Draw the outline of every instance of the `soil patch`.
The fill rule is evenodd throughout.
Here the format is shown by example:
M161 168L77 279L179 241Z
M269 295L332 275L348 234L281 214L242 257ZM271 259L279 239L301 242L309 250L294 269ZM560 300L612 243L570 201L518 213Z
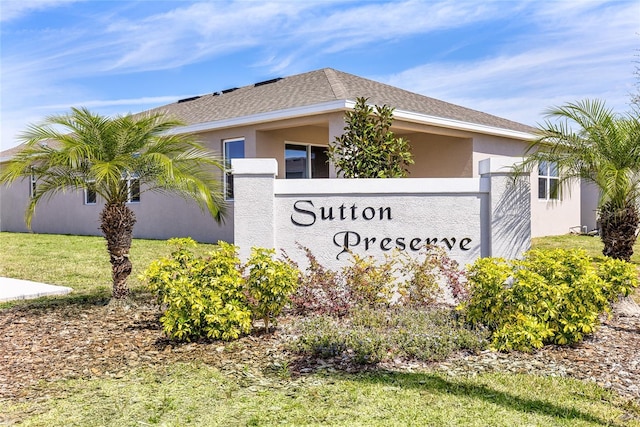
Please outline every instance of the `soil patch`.
M347 359L322 360L298 357L287 350L287 343L294 339L297 317L283 317L274 333L250 335L233 342L205 341L180 344L167 340L159 323L160 312L158 307L150 304L131 308L97 304L62 304L43 307L28 305L18 306L0 311L0 398L30 399L38 396L41 381L105 376L119 378L132 368L179 362L197 361L217 367L224 373L239 374L249 366L264 372L283 366L289 366L295 376L322 369L353 371L367 369L353 364ZM515 352L504 354L487 351L477 354L455 354L443 362L431 363L397 360L377 365L385 369L412 371L434 368L457 376L489 371L522 372L572 377L591 381L617 391L626 397L640 401L640 317L625 316L619 313L604 321L600 328L583 342L573 347L550 346L530 354Z

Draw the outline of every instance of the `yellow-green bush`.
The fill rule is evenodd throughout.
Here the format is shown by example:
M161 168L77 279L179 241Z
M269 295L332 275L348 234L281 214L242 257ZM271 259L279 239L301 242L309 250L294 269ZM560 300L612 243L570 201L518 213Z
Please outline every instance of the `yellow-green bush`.
M153 261L143 275L143 279L147 281L149 288L157 293L159 303L166 305L166 310L160 320L167 335L175 339L188 341L202 337L226 340L237 339L241 334L248 333L251 327L251 314L243 289L244 284L240 269L240 261L237 256L235 246L224 242L219 242L216 248L208 254L208 258L196 257L190 248L197 246L192 239L171 239L169 243L177 246L170 256Z
M170 256L153 261L141 277L157 295L158 301L166 308L160 320L167 335L174 339L188 341L202 337L226 340L236 339L241 335L250 332L254 315L264 319L266 328L280 312L297 285L298 271L286 262L273 259L274 251L256 248L246 266L242 265L237 253L237 247L221 241L206 257L196 256L192 251L197 245L191 238L171 239L169 243L177 246ZM249 269L249 277L245 278L242 273L245 269Z
M611 303L622 295L628 295L638 284L636 267L621 260L610 259L596 267L585 251L556 249L551 251L533 250L526 253L524 259L508 261L500 258L480 258L470 267L468 275L470 294L469 300L461 306L469 321L486 324L493 332L492 343L495 348L506 351L513 350L529 351L549 343L569 344L581 341L585 334L591 333L597 325L600 313L611 311Z
M300 273L290 262L275 259L275 250L262 248L252 248L252 252L247 264L249 272L246 282L247 289L250 296L251 307L255 317L263 319L267 332L271 321L275 320L289 300L289 296L296 290Z

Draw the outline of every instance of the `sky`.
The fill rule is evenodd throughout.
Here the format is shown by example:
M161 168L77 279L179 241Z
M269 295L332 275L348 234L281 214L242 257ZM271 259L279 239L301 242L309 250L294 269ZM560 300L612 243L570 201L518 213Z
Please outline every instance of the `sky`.
M543 122L545 109L569 102L598 98L620 114L629 110L630 95L640 91L640 78L636 73L640 65L640 0L618 1L575 0L489 1L413 1L346 1L318 0L238 1L0 0L0 149L7 149L20 143L18 137L27 125L40 123L49 115L67 113L71 107L83 106L103 115L134 113L189 97L328 67L534 126Z

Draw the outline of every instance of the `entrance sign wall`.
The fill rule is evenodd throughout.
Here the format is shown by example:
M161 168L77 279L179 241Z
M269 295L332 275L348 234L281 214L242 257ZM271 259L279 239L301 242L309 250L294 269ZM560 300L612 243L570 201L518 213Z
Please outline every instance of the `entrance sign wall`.
M253 246L282 249L301 266L307 265L305 254L298 245L309 248L323 266L334 269L343 265L349 260L348 251L380 258L396 249L417 255L425 245L435 244L441 246L463 266L480 257L489 256L516 258L529 248L531 231L530 194L528 176L514 181L510 167L518 160L513 158L491 158L480 161L480 178L425 178L375 179L308 179L288 180L276 179L277 163L275 159L233 159L234 189L234 243L239 246L241 258L247 258Z

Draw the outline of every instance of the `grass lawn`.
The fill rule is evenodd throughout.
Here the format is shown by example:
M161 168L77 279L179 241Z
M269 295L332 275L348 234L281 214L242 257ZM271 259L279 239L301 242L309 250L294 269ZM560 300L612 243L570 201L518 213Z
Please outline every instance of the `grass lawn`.
M256 369L249 361L234 372L206 364L194 356L193 360L146 366L124 366L123 374L116 376L98 376L41 382L29 399L0 399L0 425L51 426L55 425L76 426L246 426L298 425L387 426L640 426L640 406L592 384L566 378L507 373L486 373L475 375L450 376L442 372L394 372L378 369L363 373L345 373L330 368L303 375L294 375L286 363L277 371ZM70 286L76 291L68 296L0 304L0 324L3 324L3 312L37 305L54 311L57 305L78 303L78 299L106 301L110 293L110 268L103 238L94 237L0 233L0 275ZM135 240L131 252L134 269L130 282L135 298L146 302L150 297L136 277L152 259L167 254L169 249L163 241ZM597 258L602 245L596 237L562 236L534 240L533 247L582 247ZM637 254L633 261L640 263ZM0 361L4 351L0 347Z
M610 394L594 386L573 380L511 374L486 374L473 377L448 377L443 374L379 372L360 374L316 374L300 378L274 377L243 378L239 380L223 376L214 368L195 362L142 370L132 370L125 378L69 381L48 385L46 393L55 396L52 400L8 405L12 413L24 410L23 426L140 426L155 425L178 426L271 426L275 425L312 426L336 425L349 426L602 426L640 425L625 414L626 408Z
M51 235L46 234L12 233L1 232L0 237L0 276L16 278L71 287L76 295L85 295L109 297L111 292L111 268L104 238L91 236ZM171 248L165 241L155 240L134 239L132 243L131 256L133 271L128 281L133 291L140 291L142 286L137 276L147 267L152 260L170 254ZM200 248L205 251L212 245L200 244Z
M605 257L602 254L603 244L599 237L595 236L569 235L562 235L558 236L551 236L532 239L532 248L537 249L552 249L556 248L567 249L577 248L584 249L593 260L600 261ZM640 240L638 240L634 247L634 253L630 261L640 266Z

